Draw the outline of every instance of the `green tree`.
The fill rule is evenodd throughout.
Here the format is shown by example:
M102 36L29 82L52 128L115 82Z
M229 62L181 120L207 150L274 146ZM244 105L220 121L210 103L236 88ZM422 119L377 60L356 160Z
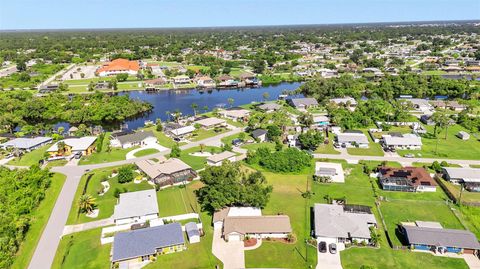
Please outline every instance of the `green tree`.
M96 199L92 197L92 196L88 194L83 194L79 199L79 206L80 212L87 213L91 213L94 209L96 205L95 201Z
M117 176L118 182L122 184L125 183L131 182L134 178L134 174L133 170L131 166L123 166L118 169L118 174Z
M264 101L268 101L270 98L270 94L268 92L264 92L262 95L262 97Z
M324 139L323 134L315 130L308 130L307 132L303 133L301 133L298 137L298 139L303 149L316 150L320 144L324 142Z
M314 124L313 116L310 113L306 112L307 113L302 113L298 118L298 120L300 124L302 127L307 128Z
M121 82L126 81L128 78L128 74L124 73L120 74L117 74L116 76L116 80L120 81Z
M156 125L156 131L160 132L164 129L163 128L162 122L160 118L157 118L155 123Z
M190 106L192 109L194 113L195 118L196 117L198 106L198 104L194 103L193 102Z
M234 103L234 99L232 98L228 98L227 101L229 103L230 107L232 107Z
M170 157L175 158L179 158L181 154L181 150L178 143L177 143L173 145L171 149Z
M278 139L282 134L282 132L280 128L276 125L269 125L267 128L267 136L269 140L274 141Z

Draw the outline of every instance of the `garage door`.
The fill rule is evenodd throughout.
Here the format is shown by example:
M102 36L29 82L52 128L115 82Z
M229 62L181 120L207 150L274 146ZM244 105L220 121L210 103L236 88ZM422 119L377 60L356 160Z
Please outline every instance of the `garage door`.
M237 235L233 234L228 236L228 241L240 241L240 235Z

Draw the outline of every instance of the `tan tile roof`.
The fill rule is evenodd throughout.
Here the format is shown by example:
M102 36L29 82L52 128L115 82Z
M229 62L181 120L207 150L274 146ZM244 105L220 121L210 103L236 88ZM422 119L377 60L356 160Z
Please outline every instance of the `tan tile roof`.
M286 215L275 215L271 216L259 216L237 217L229 217L225 218L223 235L227 235L231 233L236 232L242 234L246 234L253 233L251 234L274 233L288 233L292 232L289 217Z

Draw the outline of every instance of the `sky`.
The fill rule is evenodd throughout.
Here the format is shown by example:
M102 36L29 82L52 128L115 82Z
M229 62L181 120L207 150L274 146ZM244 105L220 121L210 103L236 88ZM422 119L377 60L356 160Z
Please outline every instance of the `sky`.
M387 22L453 20L480 20L480 0L74 0L0 0L0 30L21 29L57 29L102 28L137 28L235 26L315 24Z

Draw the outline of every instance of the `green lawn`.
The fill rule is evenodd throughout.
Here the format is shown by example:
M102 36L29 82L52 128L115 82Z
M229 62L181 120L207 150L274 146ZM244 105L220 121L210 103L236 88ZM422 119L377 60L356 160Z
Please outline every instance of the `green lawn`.
M336 150L335 149L333 145L334 143L334 135L330 133L329 136L329 143L327 144L321 144L315 151L315 153L324 154L340 154L340 152Z
M349 154L354 155L373 156L384 156L384 153L380 144L378 143L374 143L369 134L364 131L363 131L367 137L369 141L369 148L347 148L348 155Z
M55 258L52 268L56 269L59 268L109 268L110 261L109 256L111 249L111 244L100 245L101 228L88 231L82 232L67 236L62 239ZM207 268L215 268L216 265L221 265L221 262L215 258L211 252L213 229L211 225L211 216L205 213L201 213L200 217L204 225L205 236L201 237L201 242L196 244L187 244L187 250L182 252L158 256L157 261L150 264L146 268ZM181 214L197 211L199 207L197 203L193 191L201 187L201 182L195 181L183 187L173 187L158 191L157 196L159 204L160 216L167 216Z
M153 132L155 135L157 139L158 144L162 145L162 146L170 148L173 147L176 143L173 139L167 136L162 132L158 132L155 127L149 127L144 129L144 130L148 130Z
M197 170L201 169L205 167L206 159L208 157L193 156L188 153L200 152L200 148L199 146L191 148L182 151L179 159L183 161L189 165L195 170ZM220 153L221 149L217 147L207 146L204 150L205 152L209 152Z
M130 192L154 188L145 181L138 184L132 183L134 182L119 184L116 177L108 179L111 188L102 197L98 193L102 186L101 183L103 179L111 175L113 170L118 169L118 167L110 167L108 168L94 170L83 176L81 180L73 201L68 219L66 224L72 224L83 223L101 219L107 218L113 215L114 206L117 202L117 198L114 195L115 188L121 189L125 189ZM96 200L97 207L100 211L98 217L94 219L88 217L84 214L79 212L78 203L79 199L82 194L84 189L86 189L85 193L93 196ZM89 174L93 174L89 181L87 186L87 179Z
M480 193L478 192L471 192L464 190L461 198L462 202L472 203L480 203ZM445 180L441 179L442 182L446 187L454 196L458 200L460 196L460 185L456 185L449 182Z
M16 256L14 263L11 268L14 269L20 269L27 268L31 258L37 245L43 231L47 223L54 206L57 198L62 188L66 178L64 174L53 174L51 183L45 194L45 198L39 205L37 209L33 212L29 229L25 236L25 238Z
M141 150L134 153L133 155L136 157L140 157L153 154L158 152L160 151L154 148L149 148L147 149Z
M445 137L445 129L441 131L438 137L438 152L436 153L437 138L432 137L434 126L425 126L428 132L428 134L422 138L423 145L422 150L401 150L397 152L402 156L408 153L427 158L439 158L475 160L480 160L480 142L472 135L470 139L466 141L464 141L456 137L456 134L460 131L467 131L459 125L453 125L448 128L447 140Z
M39 163L44 157L46 150L52 146L50 145L46 145L42 147L34 150L23 155L12 160L8 163L9 165L22 166L31 166Z
M275 143L271 142L260 142L262 143L257 143L245 144L240 147L248 150L252 150L254 151L261 147L266 147L270 149L270 150L274 150L275 148Z
M108 150L110 142L109 137L111 133L106 133L103 141L102 152L95 152L92 154L87 156L83 156L79 162L79 165L84 165L113 162L116 161L125 160L127 152L133 150L139 147L125 148L127 149L119 148L110 148L110 153Z
M226 132L229 130L225 128L223 128L217 132L213 129L208 130L201 128L199 129L197 129L189 140L194 141L199 141L208 138L213 137Z
M67 164L68 162L68 161L64 159L60 159L60 160L49 161L46 166L48 168L60 166L63 166Z

